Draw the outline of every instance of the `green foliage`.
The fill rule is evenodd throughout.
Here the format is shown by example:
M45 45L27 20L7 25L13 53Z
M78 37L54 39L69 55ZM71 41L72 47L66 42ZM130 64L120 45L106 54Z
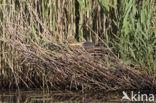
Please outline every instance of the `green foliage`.
M155 32L154 32L156 28L154 22L153 24L151 23L152 13L152 4L151 0L144 0L138 3L137 2L136 0L121 0L120 3L120 7L117 9L114 8L113 10L115 13L115 19L113 21L114 24L117 29L115 32L110 32L114 34L114 38L111 38L111 41L115 51L120 54L121 59L126 63L130 64L134 64L134 65L138 64L142 66L144 68L150 70L148 71L156 72L155 64L156 58L154 56L156 49L156 45L155 41L156 39ZM102 7L106 7L107 2L104 6Z

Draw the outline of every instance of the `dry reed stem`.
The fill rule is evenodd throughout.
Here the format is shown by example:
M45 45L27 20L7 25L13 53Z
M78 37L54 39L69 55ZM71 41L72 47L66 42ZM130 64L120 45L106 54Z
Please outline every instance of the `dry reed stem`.
M18 80L18 86L22 88L22 87L29 88L35 87L44 88L47 86L50 88L55 89L64 89L71 90L69 89L86 90L101 90L110 91L128 89L147 89L151 88L151 89L156 87L155 78L152 78L152 75L150 75L145 71L141 71L131 67L127 66L120 62L117 58L113 57L112 53L107 53L109 52L108 50L105 54L101 49L100 53L93 50L91 51L86 51L85 49L79 48L69 51L67 51L64 47L60 46L59 47L56 45L52 43L44 47L41 47L37 45L29 46L28 45L21 42L20 39L8 40L1 39L1 41L5 42L6 44L11 46L14 50L18 52L21 58L17 58L18 64L21 69L19 72L19 69L13 68L15 72L16 78L14 76L13 78ZM54 51L50 51L46 48L51 48L47 46L52 46L56 48L60 48L59 50L55 52ZM109 67L106 63L106 57L109 63ZM12 86L15 86L16 83L12 83L11 87ZM1 80L1 86L4 85ZM29 69L28 66L23 66L25 65L29 64ZM8 77L8 81L11 77ZM11 81L9 82L13 82L15 81Z

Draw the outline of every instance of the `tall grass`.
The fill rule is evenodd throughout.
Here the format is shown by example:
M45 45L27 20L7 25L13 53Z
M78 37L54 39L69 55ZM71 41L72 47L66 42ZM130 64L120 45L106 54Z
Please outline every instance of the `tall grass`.
M156 59L155 55L156 51L156 44L155 39L156 41L156 36L155 32L156 28L155 22L151 19L153 15L153 3L151 0L147 1L145 0L141 1L129 0L122 0L118 3L119 7L116 7L117 3L117 1L112 3L112 7L113 7L112 11L114 14L113 13L112 24L111 32L113 35L113 37L110 37L110 42L111 42L113 46L115 51L119 54L119 56L122 60L128 64L140 65L142 68L147 69L150 71L155 72L156 72ZM105 5L104 8L106 8ZM113 30L114 28L115 30L115 31Z
M8 71L13 72L14 76L16 76L15 74L17 69L22 71L27 68L33 68L29 63L21 66L20 63L23 61L19 61L20 55L11 47L5 43L15 39L20 41L24 44L27 44L30 48L34 45L40 46L41 48L45 45L50 42L57 43L62 43L65 41L90 41L104 45L105 44L113 48L114 53L125 63L128 65L135 66L137 65L151 72L156 73L156 25L155 10L156 5L154 0L141 0L143 1L135 0L97 0L99 1L93 0L31 0L33 1L25 0L1 0L0 3L0 61L0 65L1 75L7 74ZM8 76L2 78L10 78ZM73 40L70 38L74 38ZM29 73L29 71L26 72Z

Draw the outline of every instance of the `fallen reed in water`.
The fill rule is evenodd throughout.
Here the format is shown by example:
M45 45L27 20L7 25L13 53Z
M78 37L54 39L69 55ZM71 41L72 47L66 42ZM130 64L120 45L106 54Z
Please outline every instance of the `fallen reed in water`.
M17 36L16 38L7 40L1 39L1 42L3 42L18 53L16 60L16 62L8 61L8 65L10 66L10 72L6 69L4 70L5 74L1 74L0 87L7 87L14 88L12 87L25 88L41 88L65 90L101 90L110 91L128 89L154 89L156 86L155 76L149 74L145 71L141 69L132 68L121 63L119 59L112 53L110 48L93 48L90 50L86 50L82 47L73 49L64 44L50 43L43 46L26 44L21 41L21 37ZM18 62L18 68L15 67Z
M91 89L118 90L124 88L151 88L150 84L154 89L155 85L155 76L153 76L156 71L156 41L156 32L155 4L155 0L145 0L141 1L135 0L117 0L113 1L105 0L91 0L93 1L85 0L63 0L63 2L60 0L41 0L43 1L35 0L31 1L25 0L26 1L16 0L1 0L0 3L0 73L0 87L4 87L11 88L16 87L35 88L74 89ZM73 37L75 41L90 41L104 45L105 44L112 48L113 54L110 50L106 52L102 50L103 51L94 52L94 50L87 52L83 49L72 49L63 43L71 37ZM143 69L135 69L136 66ZM141 82L144 86L138 86Z

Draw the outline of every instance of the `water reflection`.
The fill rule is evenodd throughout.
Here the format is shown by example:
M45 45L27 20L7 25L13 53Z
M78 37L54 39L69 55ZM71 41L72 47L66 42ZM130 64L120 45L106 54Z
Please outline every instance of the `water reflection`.
M74 102L75 103L86 102L84 103L89 102L87 103L94 102L102 102L107 100L111 98L109 97L107 97L107 99L105 95L105 99L104 99L102 94L94 95L91 93L86 93L88 94L84 93L62 92L48 92L40 91L42 92L36 91L21 91L19 92L1 92L0 95L0 103L50 103L54 102L61 103L70 103ZM116 98L115 95L114 97Z
M120 93L106 93L108 94L100 93L85 93L67 92L57 92L59 91L52 92L48 92L37 90L38 91L34 90L36 91L29 91L11 92L5 92L7 91L0 92L0 103L119 103L122 97L122 92Z

